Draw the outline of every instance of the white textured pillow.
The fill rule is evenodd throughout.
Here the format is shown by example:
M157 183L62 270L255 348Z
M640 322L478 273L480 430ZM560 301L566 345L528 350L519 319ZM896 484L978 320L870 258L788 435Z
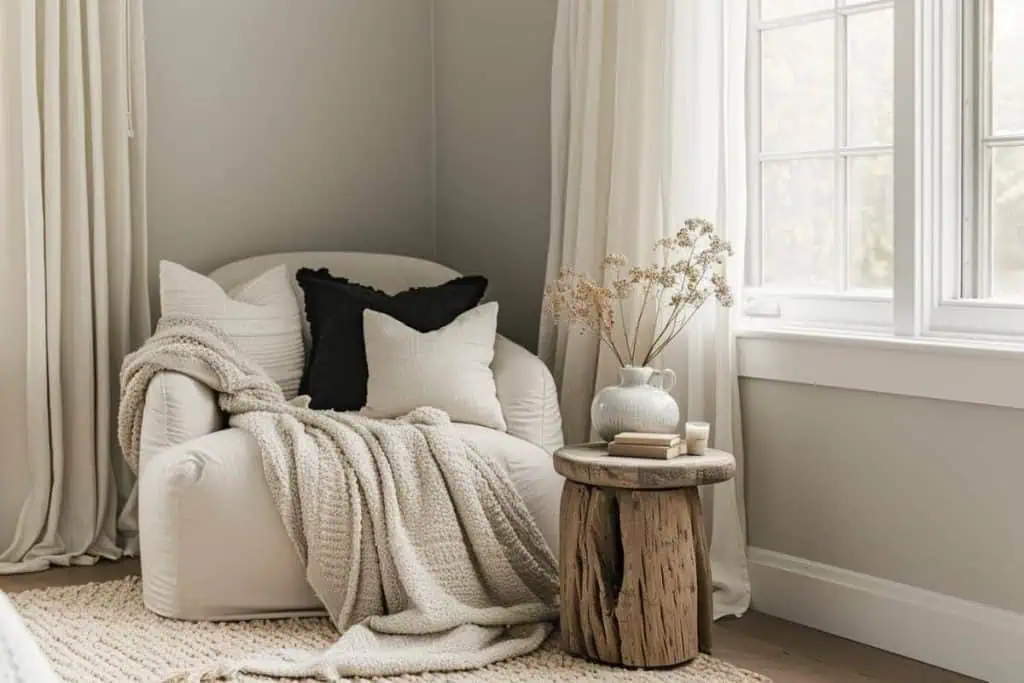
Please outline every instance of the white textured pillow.
M361 413L375 417L399 417L418 407L429 406L446 411L452 421L470 423L505 431L506 425L498 398L493 372L490 367L494 354L498 304L490 302L469 310L441 329L422 333L383 313L367 309L363 313L365 346L368 371L367 400Z
M215 281L173 262L160 261L161 315L180 314L196 316L217 325L245 353L262 367L279 385L287 398L293 398L297 393L304 365L304 346L302 332L301 312L285 265L276 267L226 293Z

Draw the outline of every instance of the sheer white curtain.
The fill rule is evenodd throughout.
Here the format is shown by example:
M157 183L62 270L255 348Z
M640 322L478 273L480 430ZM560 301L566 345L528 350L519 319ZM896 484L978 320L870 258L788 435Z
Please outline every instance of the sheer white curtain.
M114 446L113 415L118 393L117 374L123 354L145 337L150 323L146 282L144 178L146 129L141 10L137 0L1 0L0 5L0 318L4 326L0 351L0 573L42 570L53 564L89 564L100 558L118 558L133 539L118 536L117 515L132 484Z
M553 58L552 109L553 190L551 239L548 258L549 280L565 265L595 274L605 253L622 252L633 262L646 263L658 239L674 233L686 217L707 217L741 251L746 223L745 100L747 0L560 0ZM734 452L740 467L737 481L704 491L705 512L710 530L716 616L744 613L750 601L745 549L745 521L742 488L743 454L731 311L709 304L659 360L679 374L676 392L685 419L705 419L713 423L713 446ZM544 322L539 346L560 384L564 421L569 441L587 440L589 433L589 406L596 389L615 382L615 362L593 339ZM742 257L741 253L730 261L728 275L735 291L741 286Z

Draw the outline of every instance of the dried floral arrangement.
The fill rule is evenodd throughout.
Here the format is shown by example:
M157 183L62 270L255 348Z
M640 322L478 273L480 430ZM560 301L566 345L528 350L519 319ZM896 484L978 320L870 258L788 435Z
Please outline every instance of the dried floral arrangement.
M623 254L612 253L604 258L602 264L602 284L572 268L564 268L557 279L547 285L544 294L544 313L556 322L594 334L612 351L621 366L643 366L649 364L680 334L697 311L712 298L727 308L734 302L723 271L726 258L733 255L732 245L714 233L714 227L707 219L687 219L675 235L658 240L654 249L655 263L645 266L631 266ZM641 322L651 313L660 313L653 333L641 343ZM627 320L625 303L637 301L635 320Z

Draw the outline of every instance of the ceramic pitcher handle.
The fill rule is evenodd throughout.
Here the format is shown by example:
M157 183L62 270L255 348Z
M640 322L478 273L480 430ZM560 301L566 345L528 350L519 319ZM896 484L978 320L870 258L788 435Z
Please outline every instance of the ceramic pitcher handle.
M675 386L677 379L676 375L673 370L669 369L655 371L655 375L662 377L661 388L665 391L670 391ZM666 383L665 377L669 381Z

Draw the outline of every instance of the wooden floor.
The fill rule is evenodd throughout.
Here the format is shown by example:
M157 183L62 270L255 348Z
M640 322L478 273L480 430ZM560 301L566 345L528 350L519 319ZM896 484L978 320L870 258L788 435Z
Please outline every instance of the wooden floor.
M740 619L727 619L716 623L713 636L716 656L738 666L764 674L778 683L971 683L975 680L929 666L805 627L757 613L752 612ZM60 568L41 573L0 577L0 591L9 592L60 585L67 585L114 579L139 572L138 560L131 560L117 563L104 562L91 567Z

